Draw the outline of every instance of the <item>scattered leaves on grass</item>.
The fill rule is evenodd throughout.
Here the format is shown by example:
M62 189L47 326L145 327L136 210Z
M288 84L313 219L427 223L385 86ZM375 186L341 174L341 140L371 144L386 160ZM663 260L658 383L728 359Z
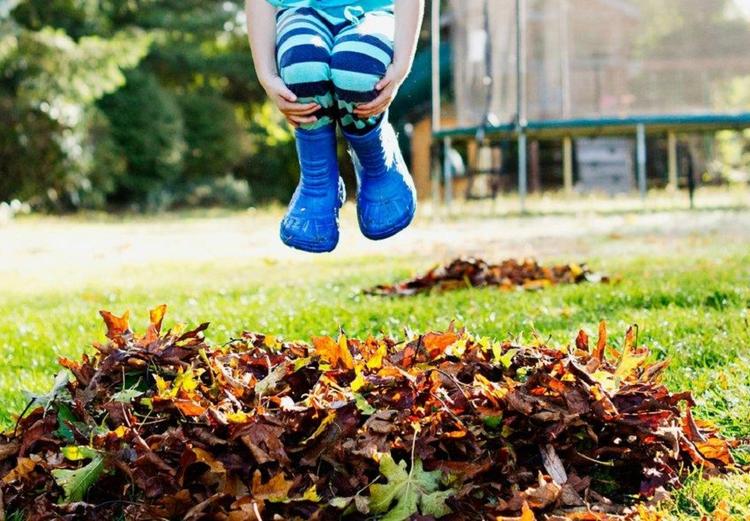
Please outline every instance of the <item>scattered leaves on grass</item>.
M165 308L152 311L152 322L144 336L132 333L127 318L104 313L109 342L95 345L96 356L60 362L73 376L57 380L54 392L36 401L14 430L0 437L0 514L34 520L278 520L332 521L337 519L402 521L467 520L564 520L660 519L660 515L637 500L662 496L696 468L712 476L735 469L730 443L711 426L692 417L690 393L672 393L658 381L666 363L649 364L648 349L636 345L635 329L629 330L620 353L608 344L604 324L593 347L584 332L569 346L556 348L537 341L531 346L477 339L463 331L431 332L397 341L390 338L316 338L312 345L249 332L222 346L208 346L203 337L206 323L195 330L160 332Z
M377 286L366 291L367 294L386 296L408 296L433 290L444 291L474 287L484 287L495 286L504 291L525 290L540 290L557 284L577 284L585 282L609 282L609 278L592 272L585 264L569 264L546 267L531 259L520 260L512 259L505 260L498 264L491 264L479 258L459 258L445 265L437 265L421 276L395 284L386 284Z

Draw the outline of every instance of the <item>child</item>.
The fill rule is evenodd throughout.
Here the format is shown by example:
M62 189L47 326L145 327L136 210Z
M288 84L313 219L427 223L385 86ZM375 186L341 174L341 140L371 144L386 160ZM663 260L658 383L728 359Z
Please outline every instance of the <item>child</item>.
M259 81L294 129L301 172L299 184L280 227L281 240L288 246L311 252L326 252L334 250L339 240L338 212L346 197L337 162L336 127L338 123L349 145L358 181L358 218L361 231L368 239L381 240L394 235L410 225L416 210L416 195L414 185L399 149L395 133L387 118L387 110L411 68L424 9L424 0L245 0L250 43Z

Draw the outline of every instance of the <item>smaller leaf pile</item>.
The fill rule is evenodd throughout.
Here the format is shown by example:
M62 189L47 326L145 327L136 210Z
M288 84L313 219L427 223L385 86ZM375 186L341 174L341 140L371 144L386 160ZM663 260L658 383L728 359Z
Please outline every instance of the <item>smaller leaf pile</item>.
M550 286L561 284L577 284L585 282L609 282L609 278L592 272L585 264L569 264L546 267L531 259L520 260L508 259L498 264L491 264L481 259L473 258L459 258L447 264L434 267L424 274L415 278L394 284L379 285L366 291L367 294L386 296L408 296L433 290L445 291L473 287L482 287L495 286L504 291L521 290L540 290Z
M143 336L132 333L127 318L103 312L109 340L80 361L60 360L66 369L49 394L35 398L14 431L0 437L0 519L18 515L30 520L306 520L452 521L561 519L588 520L660 518L632 501L678 486L682 477L696 467L713 474L732 470L731 443L720 437L710 425L692 419L690 393L672 393L658 381L667 363L648 364L648 350L638 346L631 328L619 351L608 343L604 325L594 346L582 331L573 345L555 349L538 340L527 346L476 338L455 329L415 336L399 342L389 338L315 338L312 343L284 342L270 335L248 333L222 346L210 347L204 340L205 324L194 330L161 332L164 306L151 312L151 324Z

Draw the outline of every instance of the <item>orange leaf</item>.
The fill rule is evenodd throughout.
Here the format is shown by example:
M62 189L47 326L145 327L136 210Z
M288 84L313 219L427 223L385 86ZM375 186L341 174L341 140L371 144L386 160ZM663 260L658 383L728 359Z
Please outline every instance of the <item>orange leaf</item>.
M166 313L167 306L164 304L150 311L150 324L146 334L143 339L144 343L149 343L157 340L161 331L163 319Z
M703 457L707 459L718 461L726 465L730 465L734 464L734 460L730 452L729 447L726 441L718 438L711 438L704 442L700 441L693 442Z
M185 399L178 399L173 401L175 406L179 410L186 416L191 417L200 416L206 412L206 408L195 402L191 400Z
M216 474L226 474L226 469L223 463L215 458L212 454L207 451L197 447L192 447L191 449L195 456L197 461L205 464L209 467L210 471Z
M107 311L100 311L100 314L104 320L107 328L107 338L114 340L119 339L124 334L129 331L129 311L127 311L120 317L117 316Z
M576 349L587 352L589 351L589 339L587 334L584 330L580 330L577 337L575 342L576 344Z
M314 337L312 341L315 349L315 353L322 359L334 367L338 364L339 356L339 351L337 343L330 337Z
M313 344L315 348L315 353L334 368L339 366L340 361L346 369L353 369L354 365L352 356L347 347L345 337L343 342L336 342L330 337L313 337ZM344 344L344 348L342 350L342 344Z
M288 499L289 492L294 484L294 482L285 479L283 472L280 472L271 478L266 484L262 484L260 471L256 470L253 475L252 482L252 495L256 499L268 500L272 502L280 502Z
M452 332L445 333L429 333L423 336L422 341L429 354L430 358L435 358L443 354L447 348L458 340L458 336Z
M38 455L32 458L19 458L16 467L2 478L2 482L6 484L26 479L36 466L39 461Z
M602 363L607 343L607 333L606 322L602 320L599 325L597 345L594 354L594 358Z

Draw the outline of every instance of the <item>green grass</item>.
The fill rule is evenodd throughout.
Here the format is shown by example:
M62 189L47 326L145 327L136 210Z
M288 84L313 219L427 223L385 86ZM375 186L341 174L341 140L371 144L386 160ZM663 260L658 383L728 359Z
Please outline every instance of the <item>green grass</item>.
M666 382L674 390L692 389L698 401L697 416L715 421L728 436L750 437L750 281L750 251L740 245L715 244L679 259L667 256L652 258L590 259L593 267L621 276L621 283L557 288L540 293L503 293L490 289L475 289L403 299L384 299L360 295L360 288L406 276L430 264L423 259L368 258L334 262L322 260L305 263L258 263L221 266L181 264L155 266L124 272L116 277L93 273L88 287L64 292L49 288L10 288L0 296L0 345L4 362L0 367L0 427L8 427L25 404L20 390L42 391L50 387L58 356L76 357L104 335L97 310L123 311L131 308L136 327L144 327L149 308L161 303L170 304L167 325L180 321L189 325L210 320L209 340L221 343L244 330L268 332L294 339L309 339L312 335L333 334L342 326L349 336L383 332L399 335L405 326L417 331L444 328L454 319L476 333L497 338L538 335L558 343L569 343L581 326L594 335L599 319L606 319L615 344L620 342L629 324L639 324L639 341L653 347L655 357L672 359ZM712 512L723 499L740 520L750 510L750 477L741 476L709 481L694 478L674 498L673 512L684 520ZM737 456L742 462L750 459L741 449Z

